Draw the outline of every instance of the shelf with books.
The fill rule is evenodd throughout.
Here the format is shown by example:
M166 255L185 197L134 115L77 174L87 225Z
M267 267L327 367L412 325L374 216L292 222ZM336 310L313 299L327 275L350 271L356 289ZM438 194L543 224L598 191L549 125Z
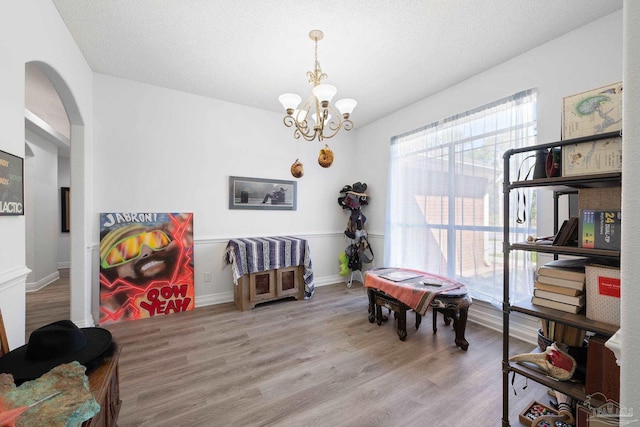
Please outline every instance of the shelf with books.
M542 244L522 242L523 243L514 243L508 246L510 250L517 250L555 254L562 255L568 255L588 257L620 258L620 251L599 249L583 248L575 246L561 246L546 244Z
M515 181L509 184L510 189L539 187L551 187L550 189L556 191L570 191L579 188L583 188L618 187L621 179L621 172L610 172L606 173L579 176L573 177L563 177L541 178L522 181Z
M603 322L587 319L583 312L574 314L550 308L535 305L529 300L517 302L510 306L510 311L523 313L532 316L551 320L598 334L606 336L612 336L619 328L619 326Z

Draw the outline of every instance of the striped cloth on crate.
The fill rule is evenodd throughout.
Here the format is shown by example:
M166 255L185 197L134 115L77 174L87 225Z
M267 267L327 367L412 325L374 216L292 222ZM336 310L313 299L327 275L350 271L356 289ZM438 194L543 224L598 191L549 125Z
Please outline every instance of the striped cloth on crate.
M232 265L233 279L236 285L239 278L244 275L264 271L301 265L304 267L305 299L310 299L314 292L312 264L308 242L304 239L288 236L276 236L272 237L246 238L230 239L224 253L224 263Z

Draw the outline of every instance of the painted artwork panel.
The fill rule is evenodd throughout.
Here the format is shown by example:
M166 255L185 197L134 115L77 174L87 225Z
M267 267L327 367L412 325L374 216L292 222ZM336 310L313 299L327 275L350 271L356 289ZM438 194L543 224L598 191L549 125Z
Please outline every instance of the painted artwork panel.
M193 218L193 213L100 213L100 317L99 321L100 325L145 318L192 310L195 306L194 295Z
M23 159L0 150L0 216L7 216L24 215L24 195L23 172L24 166Z

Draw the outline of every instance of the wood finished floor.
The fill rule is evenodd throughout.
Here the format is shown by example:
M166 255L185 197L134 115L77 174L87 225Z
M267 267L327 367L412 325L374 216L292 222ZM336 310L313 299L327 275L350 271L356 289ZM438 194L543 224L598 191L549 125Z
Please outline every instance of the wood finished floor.
M417 331L413 326L413 314L408 314L408 336L405 342L399 341L392 322L379 326L368 322L366 292L357 283L350 290L342 283L317 288L315 296L307 301L288 300L260 305L248 312L240 312L233 303L198 308L194 311L107 326L122 349L120 365L120 390L123 403L118 422L120 427L205 426L445 426L453 427L500 426L502 413L501 334L471 322L467 326L468 353L455 347L453 330L439 321L438 334L432 334L430 313ZM27 338L31 330L55 320L68 317L68 279L62 279L40 291L27 294ZM517 395L510 390L511 425L518 425L518 414L530 401L544 396L545 389L529 380L526 391L524 378L518 377L515 384ZM513 352L529 352L532 345L512 340Z

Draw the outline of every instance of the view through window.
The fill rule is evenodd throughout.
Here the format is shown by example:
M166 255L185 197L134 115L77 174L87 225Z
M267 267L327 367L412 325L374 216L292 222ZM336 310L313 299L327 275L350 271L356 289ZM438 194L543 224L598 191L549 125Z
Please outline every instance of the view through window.
M385 265L417 269L446 276L465 284L474 297L497 304L502 301L504 200L503 191L504 152L509 149L534 145L536 140L536 91L531 89L392 138L391 144L388 183L387 212L385 228ZM508 219L511 231L510 241L524 241L529 234L535 234L535 194L530 190L514 192L513 217ZM530 253L515 253L510 257L512 298L527 298L531 286L533 267ZM518 164L509 166L523 180L535 161L524 154L511 157Z

